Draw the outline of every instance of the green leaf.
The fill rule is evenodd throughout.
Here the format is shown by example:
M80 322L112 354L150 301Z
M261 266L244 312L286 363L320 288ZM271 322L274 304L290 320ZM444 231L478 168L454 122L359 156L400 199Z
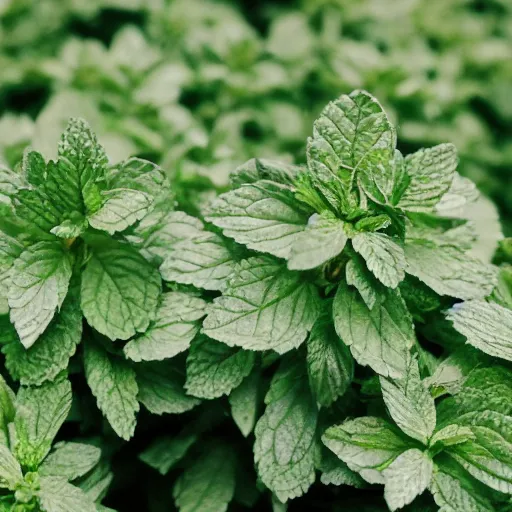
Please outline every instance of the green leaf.
M38 495L40 507L43 512L78 512L96 512L96 506L81 489L69 483L65 478L57 477L42 477L40 480L40 489L37 494Z
M60 225L56 226L49 231L56 236L67 240L71 240L80 237L87 228L88 224L86 220L80 218L75 220L67 219L63 221Z
M319 314L319 301L315 287L299 273L288 271L285 265L269 257L243 259L220 298L215 299L203 324L203 332L210 337L231 346L239 346L246 349L257 350L273 349L279 353L284 353L302 344Z
M289 258L292 245L298 238L298 234L304 230L309 216L301 203L295 199L293 191L290 187L269 181L264 180L250 184L243 185L239 188L221 195L210 205L205 217L210 222L222 229L224 234L251 249L261 252L269 253L278 257Z
M447 318L452 321L455 329L467 338L467 343L492 356L512 361L512 311L497 304L476 300L472 300L463 303L457 304L449 311Z
M364 479L371 483L385 483L385 478L382 473L397 457L411 447L411 442L397 429L383 419L375 417L362 417L351 420L346 420L343 424L328 428L322 438L323 443L353 470L361 474Z
M0 445L10 446L10 441L9 424L13 422L16 414L15 403L16 398L13 391L11 390L0 373Z
M22 244L16 238L12 237L5 233L0 229L0 314L7 314L8 310L8 291L11 284L11 270L15 261L21 254L24 248Z
M405 157L404 164L410 181L397 206L405 210L419 212L431 212L441 199L449 190L452 184L458 162L456 147L452 144L441 144L434 147L420 150L415 153Z
M392 418L404 433L426 445L436 426L436 412L434 400L421 379L417 359L411 358L404 377L393 380L380 377L383 399Z
M62 196L67 196L70 202L76 206L84 204L88 211L96 206L90 202L90 191L97 181L104 177L108 160L103 148L98 142L96 137L86 122L80 119L72 118L69 122L67 128L60 141L58 151L59 161L56 167L60 172L53 172L54 180L54 190L62 189ZM65 183L65 191L63 185Z
M230 182L233 188L236 188L249 183L254 183L261 180L267 180L286 185L293 185L301 170L298 166L276 161L265 159L253 158L236 168L230 175Z
M13 329L9 341L2 346L2 352L5 356L5 365L12 377L17 380L23 385L39 385L48 380L53 380L61 371L66 369L70 359L74 354L82 336L82 315L77 298L70 293L64 302L60 311L34 345L28 349L24 347Z
M354 362L348 347L339 339L329 317L325 316L316 322L307 341L307 360L309 381L311 390L318 403L323 406L328 407L346 392L351 383L354 372Z
M322 473L320 479L324 485L333 485L337 486L346 485L357 488L363 488L367 486L366 482L361 478L359 474L353 471L331 451L324 448L322 454L322 459L319 468Z
M115 432L123 439L128 440L133 436L136 424L136 414L139 410L139 404L137 400L138 389L135 372L125 361L118 357L110 354L105 349L94 343L89 341L85 344L84 355L84 367L86 379L92 393L96 399L98 407L105 416Z
M161 281L158 272L132 248L127 245L100 238L92 249L91 257L82 273L81 302L82 311L89 324L98 331L113 340L118 339L127 340L138 332L144 332L155 317L156 310L161 289Z
M62 442L55 445L52 451L43 462L38 471L41 476L62 477L70 481L82 476L92 470L100 460L101 454L101 450L97 447L92 445L74 442Z
M301 364L285 361L273 378L270 389L265 398L266 409L256 426L254 452L259 477L268 488L283 502L303 495L315 481L315 435L318 411L308 386L307 375Z
M374 277L373 273L369 271L362 259L354 255L347 263L345 271L347 285L353 286L357 289L368 309L372 310L378 300L385 297L386 293L382 284Z
M136 367L139 390L138 399L151 413L160 415L165 414L181 414L190 410L200 403L200 400L185 393L184 386L184 377L171 365L164 363L145 363Z
M468 427L457 425L448 425L435 432L429 442L431 452L436 453L447 447L465 443L465 442L475 438L475 437L470 428Z
M162 295L161 302L156 311L156 318L145 333L127 343L124 348L124 352L127 357L135 362L161 360L173 357L189 348L190 344L198 332L201 326L201 320L205 315L206 302L197 296L183 292L169 292Z
M74 483L84 491L91 501L98 502L104 498L112 481L114 476L110 469L110 465L103 460L100 460L99 464L96 465L93 470L86 475Z
M248 376L254 365L255 353L230 347L222 343L202 337L192 343L187 359L187 377L185 385L188 394L201 398L212 399L225 395L229 395L232 390L241 384L244 378Z
M23 346L28 349L33 345L48 326L55 314L60 308L67 294L72 271L72 260L70 254L66 252L61 244L57 242L40 242L25 250L14 263L11 275L11 282L8 294L8 299L11 310L10 315L11 321L15 326Z
M7 446L0 444L0 488L6 488L13 491L15 487L23 478L23 476L20 465Z
M137 190L125 189L113 189L102 193L102 206L86 218L93 228L113 234L124 230L145 216L150 210L154 202L154 198L148 194Z
M234 496L235 488L235 477L236 465L233 450L221 443L204 451L201 457L196 460L188 467L183 472L175 484L173 492L175 503L180 512L225 512Z
M422 241L407 240L404 248L407 265L406 272L418 278L433 290L440 295L445 295L465 300L487 297L492 291L496 282L496 271L492 266L482 263L454 247L447 246L441 247Z
M231 408L231 414L234 421L240 430L244 437L248 437L253 430L257 420L261 401L262 401L262 381L260 371L254 370L249 376L245 378L237 388L233 389L228 398Z
M417 449L410 449L400 455L384 470L385 484L384 496L387 504L391 511L395 511L411 503L415 498L423 493L429 485L432 478L433 468L433 462L427 454Z
M292 246L290 257L288 263L288 268L294 270L306 270L318 267L341 253L345 246L348 238L343 229L344 223L329 212L323 212L321 215L315 214L310 217L306 229L298 235Z
M162 475L166 475L177 463L183 459L191 447L197 440L196 434L188 434L184 433L176 437L163 437L155 440L139 455L139 459L156 470Z
M53 440L67 417L71 407L72 396L71 385L67 379L61 379L53 383L47 383L37 388L20 388L17 396L15 424L17 439L15 450L16 457L24 469L35 471L39 465L50 451Z
M390 288L396 288L400 282L404 279L406 263L404 252L401 246L390 237L381 233L368 233L357 234L352 240L352 245L355 251L359 253L365 259L368 269L386 286Z
M192 238L179 242L172 246L160 268L161 274L164 280L185 284L190 284L196 287L211 290L221 290L225 283L234 271L236 264L235 258L222 237L214 233L204 232Z
M380 375L393 378L397 378L405 375L410 348L415 344L415 337L412 321L403 300L397 291L389 291L385 299L370 311L356 290L342 283L339 287L333 303L333 315L336 331L345 344L349 346L352 354L358 363L364 366L369 366Z

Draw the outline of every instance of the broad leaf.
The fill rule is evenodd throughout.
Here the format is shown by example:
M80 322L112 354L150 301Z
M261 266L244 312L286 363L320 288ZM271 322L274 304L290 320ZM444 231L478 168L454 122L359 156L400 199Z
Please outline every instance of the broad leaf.
M101 454L101 450L97 447L92 445L75 442L63 442L56 445L52 451L43 462L38 471L41 476L63 477L71 481L86 474L96 466L100 460Z
M96 506L92 500L79 488L69 483L65 478L57 477L42 477L40 480L40 489L37 494L42 512L96 512Z
M231 414L234 421L240 430L244 437L248 437L253 430L257 420L261 401L262 401L262 379L259 371L256 368L251 374L242 381L242 383L229 394L229 401L231 408Z
M367 307L371 310L377 302L385 298L386 294L384 287L375 277L372 272L370 272L361 258L355 255L347 262L345 271L346 281L348 285L353 286L357 289Z
M23 476L20 465L7 446L0 444L0 489L3 488L14 490L17 483L23 480Z

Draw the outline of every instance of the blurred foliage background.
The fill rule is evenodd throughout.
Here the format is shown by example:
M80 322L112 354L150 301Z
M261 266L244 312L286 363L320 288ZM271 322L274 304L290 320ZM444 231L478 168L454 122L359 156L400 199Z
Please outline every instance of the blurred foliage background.
M0 160L12 167L29 144L51 156L69 115L86 117L105 144L109 155L119 160L133 153L161 163L179 185L208 193L211 183L221 188L233 167L254 156L303 162L305 143L317 114L327 101L356 88L365 88L378 97L398 125L401 147L405 152L447 141L455 143L460 153L460 171L474 180L499 206L508 235L512 232L512 24L511 0L249 0L226 2L203 0L0 0Z

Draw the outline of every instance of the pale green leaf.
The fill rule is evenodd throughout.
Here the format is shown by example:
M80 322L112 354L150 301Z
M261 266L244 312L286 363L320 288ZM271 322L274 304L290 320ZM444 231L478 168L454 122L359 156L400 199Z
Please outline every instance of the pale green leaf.
M309 220L306 229L298 235L292 246L287 268L294 270L306 270L318 267L336 256L342 252L346 244L348 238L343 229L344 223L329 212L325 212L320 215L316 214L312 215Z
M75 484L82 489L91 501L98 502L104 498L112 481L114 476L110 469L110 465L103 460L100 460L99 464L96 465L93 470L83 477L74 482Z
M397 291L389 291L385 299L370 310L359 295L357 290L341 283L338 289L333 305L333 315L336 331L345 344L349 346L352 354L358 363L364 366L369 366L380 375L393 378L397 378L405 375L410 348L415 344L415 336L412 321L403 300Z
M395 289L404 278L406 264L404 252L401 246L390 237L382 233L374 233L369 232L357 234L352 240L352 246L364 259L369 270L386 286Z
M384 471L385 483L384 496L387 504L391 511L395 511L411 503L415 498L423 493L429 485L432 478L433 468L433 461L428 454L417 449L410 449L398 456Z
M438 204L441 199L449 190L452 184L458 162L456 148L451 144L441 144L434 147L420 150L405 157L404 164L410 181L397 206L403 209L411 211L429 212Z
M255 357L254 352L234 348L203 336L192 343L187 359L187 377L185 385L188 394L205 399L213 399L228 394L242 382L245 377L249 375L254 365Z
M376 279L372 272L370 272L361 258L354 256L347 262L345 271L347 284L356 288L367 307L371 310L379 300L385 296L385 291L382 284L378 281Z
M20 465L7 446L0 444L0 489L5 488L13 490L18 482L22 481L23 477Z
M144 332L155 317L156 310L161 289L161 281L158 272L131 247L117 242L100 239L92 249L91 257L82 273L81 302L82 310L89 324L98 331L113 340L118 339L127 340L138 332Z
M234 189L248 183L254 183L261 180L267 180L286 185L292 185L302 169L298 166L276 161L265 159L253 158L236 168L230 175L230 182Z
M290 187L269 181L264 180L250 184L244 185L239 188L221 195L210 205L206 214L206 219L223 230L224 235L229 237L251 249L272 254L278 257L288 258L293 244L298 238L298 234L304 230L309 216L301 203L295 199L293 191Z
M240 430L244 437L248 437L253 430L258 417L260 402L262 398L261 394L262 384L261 375L259 371L255 370L247 377L243 380L241 384L230 393L229 397L229 401L231 408L231 414L234 421Z
M452 424L440 429L434 433L430 440L429 444L434 453L444 448L455 445L465 443L465 442L475 438L475 437L470 428L465 426L455 425Z
M512 361L512 311L498 304L490 303L480 300L471 300L454 306L448 313L448 319L452 321L455 329L467 338L467 343L492 356Z
M331 451L325 448L324 447L322 454L322 458L319 469L322 473L320 479L324 485L333 485L337 486L346 485L357 488L363 488L367 486L366 482L361 477L358 473L351 470L346 463L340 459Z
M61 244L57 242L40 242L25 250L14 263L11 274L11 280L8 297L11 321L15 326L21 341L25 348L29 348L33 345L48 326L55 314L60 308L66 296L72 272L72 260L70 254L66 252Z
M39 387L29 388L21 387L18 393L16 403L16 412L15 423L17 439L15 447L16 457L24 469L35 470L50 451L53 440L67 417L71 407L72 394L70 382L64 378L52 383L47 383Z
M426 445L436 426L436 412L434 400L426 386L421 379L417 359L411 358L407 367L405 376L394 380L380 377L381 387L384 401L391 416L404 433Z
M175 502L180 512L226 512L229 504L234 497L235 487L236 465L233 450L222 444L218 444L204 451L201 457L194 461L190 466L185 469L175 484L173 492Z
M138 388L134 370L122 359L109 353L102 347L92 342L86 342L84 352L84 367L86 379L92 393L96 399L98 407L105 416L115 432L123 439L128 440L133 436L136 424L136 414L140 408L137 399Z
M156 318L145 333L127 343L124 348L124 352L127 357L135 362L161 360L173 357L189 348L190 344L198 332L201 326L201 318L205 316L206 302L197 296L183 292L169 292L162 295L161 302L156 311Z
M57 444L43 462L38 471L41 476L63 477L70 481L75 479L84 475L94 468L99 461L101 456L101 449L92 445L75 442L62 442Z
M0 228L0 314L7 314L8 310L8 291L11 284L11 270L15 260L19 257L23 250L23 245L15 238L5 233Z
M265 398L266 410L256 425L254 453L259 477L268 488L283 502L303 495L315 481L315 435L318 411L308 386L307 375L301 364L285 361L273 378L270 389Z
M40 480L40 489L37 494L42 512L96 512L96 507L93 501L79 488L69 483L65 478L57 477L42 477Z
M60 238L68 240L72 240L81 236L83 232L87 229L88 225L87 221L84 219L70 220L72 219L65 219L60 225L56 226L50 230L51 233Z

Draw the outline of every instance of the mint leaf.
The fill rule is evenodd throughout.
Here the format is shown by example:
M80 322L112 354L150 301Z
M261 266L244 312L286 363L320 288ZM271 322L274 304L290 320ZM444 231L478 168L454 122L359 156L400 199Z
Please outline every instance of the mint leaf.
M81 489L82 489L91 501L98 502L104 498L113 479L113 474L110 470L110 465L102 459L87 475L74 482Z
M190 410L200 403L199 399L186 395L184 388L184 377L171 365L164 363L147 363L137 366L137 380L139 387L138 399L151 413L160 415L165 414L181 414Z
M236 465L233 451L226 446L221 444L209 448L185 470L175 484L173 492L175 503L180 512L194 512L199 510L203 512L225 512L235 493L235 477Z
M389 291L385 298L370 311L356 290L342 283L340 284L333 303L333 317L336 331L345 344L349 346L352 353L357 362L363 366L369 366L377 373L386 377L397 378L405 375L406 371L409 351L415 342L415 336L412 321L403 300L397 291Z
M38 495L40 507L43 512L76 512L80 509L80 512L96 512L96 507L93 501L89 499L85 493L79 488L69 483L65 478L59 477L42 477L40 480L40 489L37 494Z
M61 244L57 242L40 242L25 250L15 261L12 269L10 286L8 294L11 321L15 326L23 346L28 349L33 345L48 326L55 314L60 308L66 296L72 272L72 260L70 254L66 252Z
M70 359L74 354L82 336L82 314L76 297L71 292L65 300L60 311L34 345L26 350L13 329L8 341L2 346L2 352L5 356L5 365L12 377L17 380L23 385L39 385L48 380L53 380L61 371L66 369Z
M320 479L324 485L333 485L337 486L346 485L357 488L363 488L367 486L366 482L361 478L359 474L351 470L346 464L330 451L324 448L322 454L322 459L319 468L322 473Z
M306 229L298 235L292 246L287 268L294 270L305 270L315 268L323 264L336 256L342 252L346 244L348 238L343 229L344 223L329 212L324 212L320 215L314 213L309 219Z
M455 329L467 338L466 342L489 355L512 361L512 311L497 304L476 300L472 300L460 304L456 304L449 312L447 318L452 321Z
M434 400L420 377L418 362L415 358L411 358L404 377L392 380L380 377L383 399L392 418L404 433L426 445L431 437L436 425L436 412Z
M355 251L359 253L365 259L368 269L386 286L390 288L396 288L400 282L404 279L406 263L404 252L401 246L390 237L381 233L359 233L352 240L352 245Z
M247 351L230 347L222 343L202 337L192 343L187 359L187 377L185 385L188 394L201 398L208 399L218 398L223 395L227 395L242 382L245 377L249 375L253 367L255 358L254 352Z
M283 363L275 375L265 399L266 409L256 426L254 452L259 477L263 482L282 502L303 495L315 481L314 459L315 455L315 435L318 411L309 389L306 373L300 364L289 361Z
M166 475L177 463L183 459L191 447L197 440L196 434L182 434L176 437L166 437L160 438L154 441L139 455L139 459L156 470L162 475Z
M239 386L232 390L228 397L231 408L231 414L234 421L240 430L244 437L248 437L253 430L257 420L260 404L262 400L262 380L260 372L255 369L250 375L243 380Z
M20 465L7 446L0 444L0 489L5 488L10 490L14 490L16 484L22 480L23 476Z
M69 482L86 474L96 466L100 460L101 454L101 450L97 447L92 445L74 442L62 442L55 445L52 451L43 462L38 471L41 476L61 477L66 478Z
M250 184L243 185L239 188L221 195L210 205L206 214L206 220L221 228L224 234L251 249L285 258L289 257L292 244L298 239L298 234L304 230L309 216L300 202L296 200L293 191L290 187L269 181L264 180Z
M265 350L272 349L281 354L301 345L319 314L319 302L316 290L313 285L305 280L301 274L287 270L285 265L269 257L255 258L242 260L228 284L221 297L215 299L203 324L203 331L207 336L227 344L253 350Z
M377 281L372 272L369 271L362 259L355 255L347 262L345 272L347 285L354 286L357 290L367 307L371 310L380 299L386 296L386 292L381 283Z
M136 423L136 413L140 410L137 398L138 389L135 372L127 363L117 356L107 353L105 349L92 342L86 342L84 352L84 367L86 379L92 393L96 399L98 407L103 413L118 436L126 440L130 439L134 434Z
M89 324L98 331L113 340L118 339L127 340L138 332L144 332L154 318L161 289L159 273L130 246L105 239L98 239L92 249L91 257L82 273L81 302L82 311Z
M0 314L6 314L8 311L8 293L11 283L11 270L15 261L21 254L24 248L22 244L16 238L12 237L5 233L0 229Z
M417 240L406 240L404 248L407 264L406 272L418 278L433 290L440 295L445 295L465 300L481 298L485 297L491 293L495 285L496 279L496 272L490 265L484 264L464 253L457 248L448 246L440 247L428 242Z
M466 443L465 442L475 438L475 437L470 428L468 427L456 425L448 425L435 432L431 438L429 443L431 451L434 453L450 446Z
M52 383L47 383L37 388L20 388L16 401L16 411L15 424L17 439L15 446L16 457L24 469L31 471L35 471L51 449L51 445L61 426L67 417L71 407L72 394L70 382L64 378Z
M124 350L125 355L130 359L137 362L144 361L160 360L171 358L187 349L201 327L201 320L205 315L206 302L197 296L183 292L168 292L161 295L161 302L156 311L156 318L144 334L132 340L125 345Z
M325 316L317 321L313 328L307 341L307 360L309 381L311 389L316 400L321 405L327 407L344 394L350 385L354 374L354 362L349 349L337 335L332 323Z
M287 164L282 162L265 159L253 158L236 168L230 175L230 183L234 189L248 183L254 183L261 180L267 180L286 185L293 185L295 180L302 169L295 165Z
M410 449L398 456L384 471L385 483L384 496L387 504L391 511L395 511L411 503L414 499L425 491L429 485L432 478L433 468L433 462L427 454L417 449Z
M458 161L456 149L452 144L441 144L434 147L420 150L413 154L406 156L404 160L405 169L410 181L397 206L408 211L423 212L431 212L444 195L449 191L453 181Z
M370 483L385 483L385 478L382 473L397 457L411 447L411 442L399 431L385 420L377 417L363 417L345 421L340 425L328 428L322 438L323 443L353 470L361 474L364 479Z
M196 287L211 290L221 290L235 269L236 261L225 241L218 234L204 232L194 237L177 243L167 253L166 258L159 269L164 280L185 284L190 284Z
M86 220L82 218L72 219L74 220L68 219L64 220L60 225L56 226L50 230L51 233L60 238L68 240L72 240L82 235L87 228L88 224Z

